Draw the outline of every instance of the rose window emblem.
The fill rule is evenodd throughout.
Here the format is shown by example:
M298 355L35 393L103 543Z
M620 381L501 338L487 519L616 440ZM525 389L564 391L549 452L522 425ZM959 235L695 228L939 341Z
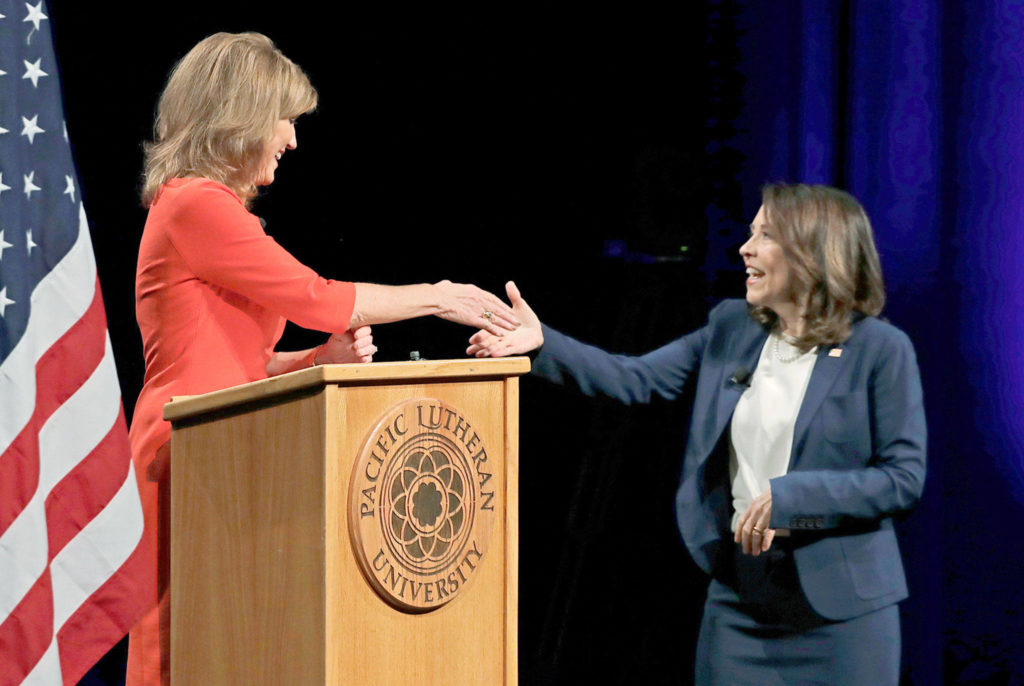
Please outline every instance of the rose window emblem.
M457 554L472 522L472 484L467 480L469 465L451 442L435 434L424 436L422 440L412 439L392 463L385 486L389 514L383 523L389 548L409 567L423 573L432 573L446 567Z
M415 449L406 457L403 466L394 477L391 486L391 529L409 557L421 563L437 561L443 559L465 524L465 485L462 477L445 455L439 450L424 451Z

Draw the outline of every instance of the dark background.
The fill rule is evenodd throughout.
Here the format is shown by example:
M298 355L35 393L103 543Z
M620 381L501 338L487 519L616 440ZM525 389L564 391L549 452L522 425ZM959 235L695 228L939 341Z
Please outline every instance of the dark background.
M48 9L63 80L67 125L90 223L128 415L143 379L142 353L133 313L135 255L146 213L138 201L142 141L149 138L156 101L170 67L196 42L214 31L260 30L308 72L321 95L319 111L298 120L298 149L285 155L275 183L254 206L278 241L322 275L351 280L400 283L453 279L500 292L512 277L544 320L578 337L621 352L642 352L699 326L716 299L743 294L737 250L768 179L839 184L861 198L873 218L889 286L888 316L916 342L924 377L932 445L926 499L900 531L913 596L904 606L904 683L1022 683L1024 676L1020 581L1023 488L1021 366L1008 352L1024 347L1015 247L1020 244L1017 166L1020 92L1021 4L861 0L758 2L707 0L678 5L671 16L589 11L567 16L509 6L484 15L324 13L318 4L211 3L179 8L141 9L139 4L53 2ZM520 665L521 683L688 683L706 581L686 555L672 520L672 504L688 415L686 403L629 409L583 400L525 377L521 397ZM374 328L379 360L406 359L412 349L432 359L460 357L470 331L432 318ZM119 683L123 645L87 677L85 683ZM281 348L309 347L324 336L289 328Z

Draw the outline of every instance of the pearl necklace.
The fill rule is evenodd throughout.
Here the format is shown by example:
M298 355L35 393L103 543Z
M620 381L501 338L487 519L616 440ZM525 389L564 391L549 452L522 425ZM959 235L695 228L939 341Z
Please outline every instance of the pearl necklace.
M797 348L795 353L788 355L783 355L780 349L779 341L781 340L782 335L772 335L772 353L776 360L783 363L791 363L797 360L806 354L806 352L801 351Z

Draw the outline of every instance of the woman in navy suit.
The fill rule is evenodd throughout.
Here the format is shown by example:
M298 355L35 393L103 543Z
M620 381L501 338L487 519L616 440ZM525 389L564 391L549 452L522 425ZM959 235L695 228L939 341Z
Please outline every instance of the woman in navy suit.
M924 484L926 430L919 374L912 345L904 333L877 318L885 302L881 271L869 220L860 204L846 192L823 186L769 185L741 252L746 268L746 301L725 301L713 309L705 327L639 357L614 355L572 339L542 324L510 281L506 289L523 327L500 338L482 331L470 338L469 354L484 357L523 353L540 348L532 372L552 381L629 403L647 402L655 394L672 400L691 382L696 382L696 396L676 502L677 521L684 541L696 562L711 576L698 644L696 672L697 684L898 684L900 637L897 603L908 595L892 519L917 504Z

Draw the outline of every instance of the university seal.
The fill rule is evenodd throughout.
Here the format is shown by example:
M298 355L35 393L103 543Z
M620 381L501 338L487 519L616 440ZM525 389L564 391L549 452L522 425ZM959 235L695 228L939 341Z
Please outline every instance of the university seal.
M371 431L357 456L351 481L349 523L355 555L368 582L385 601L406 612L432 611L452 600L472 580L487 553L497 496L483 440L462 412L441 400L422 398L403 402L386 412Z

